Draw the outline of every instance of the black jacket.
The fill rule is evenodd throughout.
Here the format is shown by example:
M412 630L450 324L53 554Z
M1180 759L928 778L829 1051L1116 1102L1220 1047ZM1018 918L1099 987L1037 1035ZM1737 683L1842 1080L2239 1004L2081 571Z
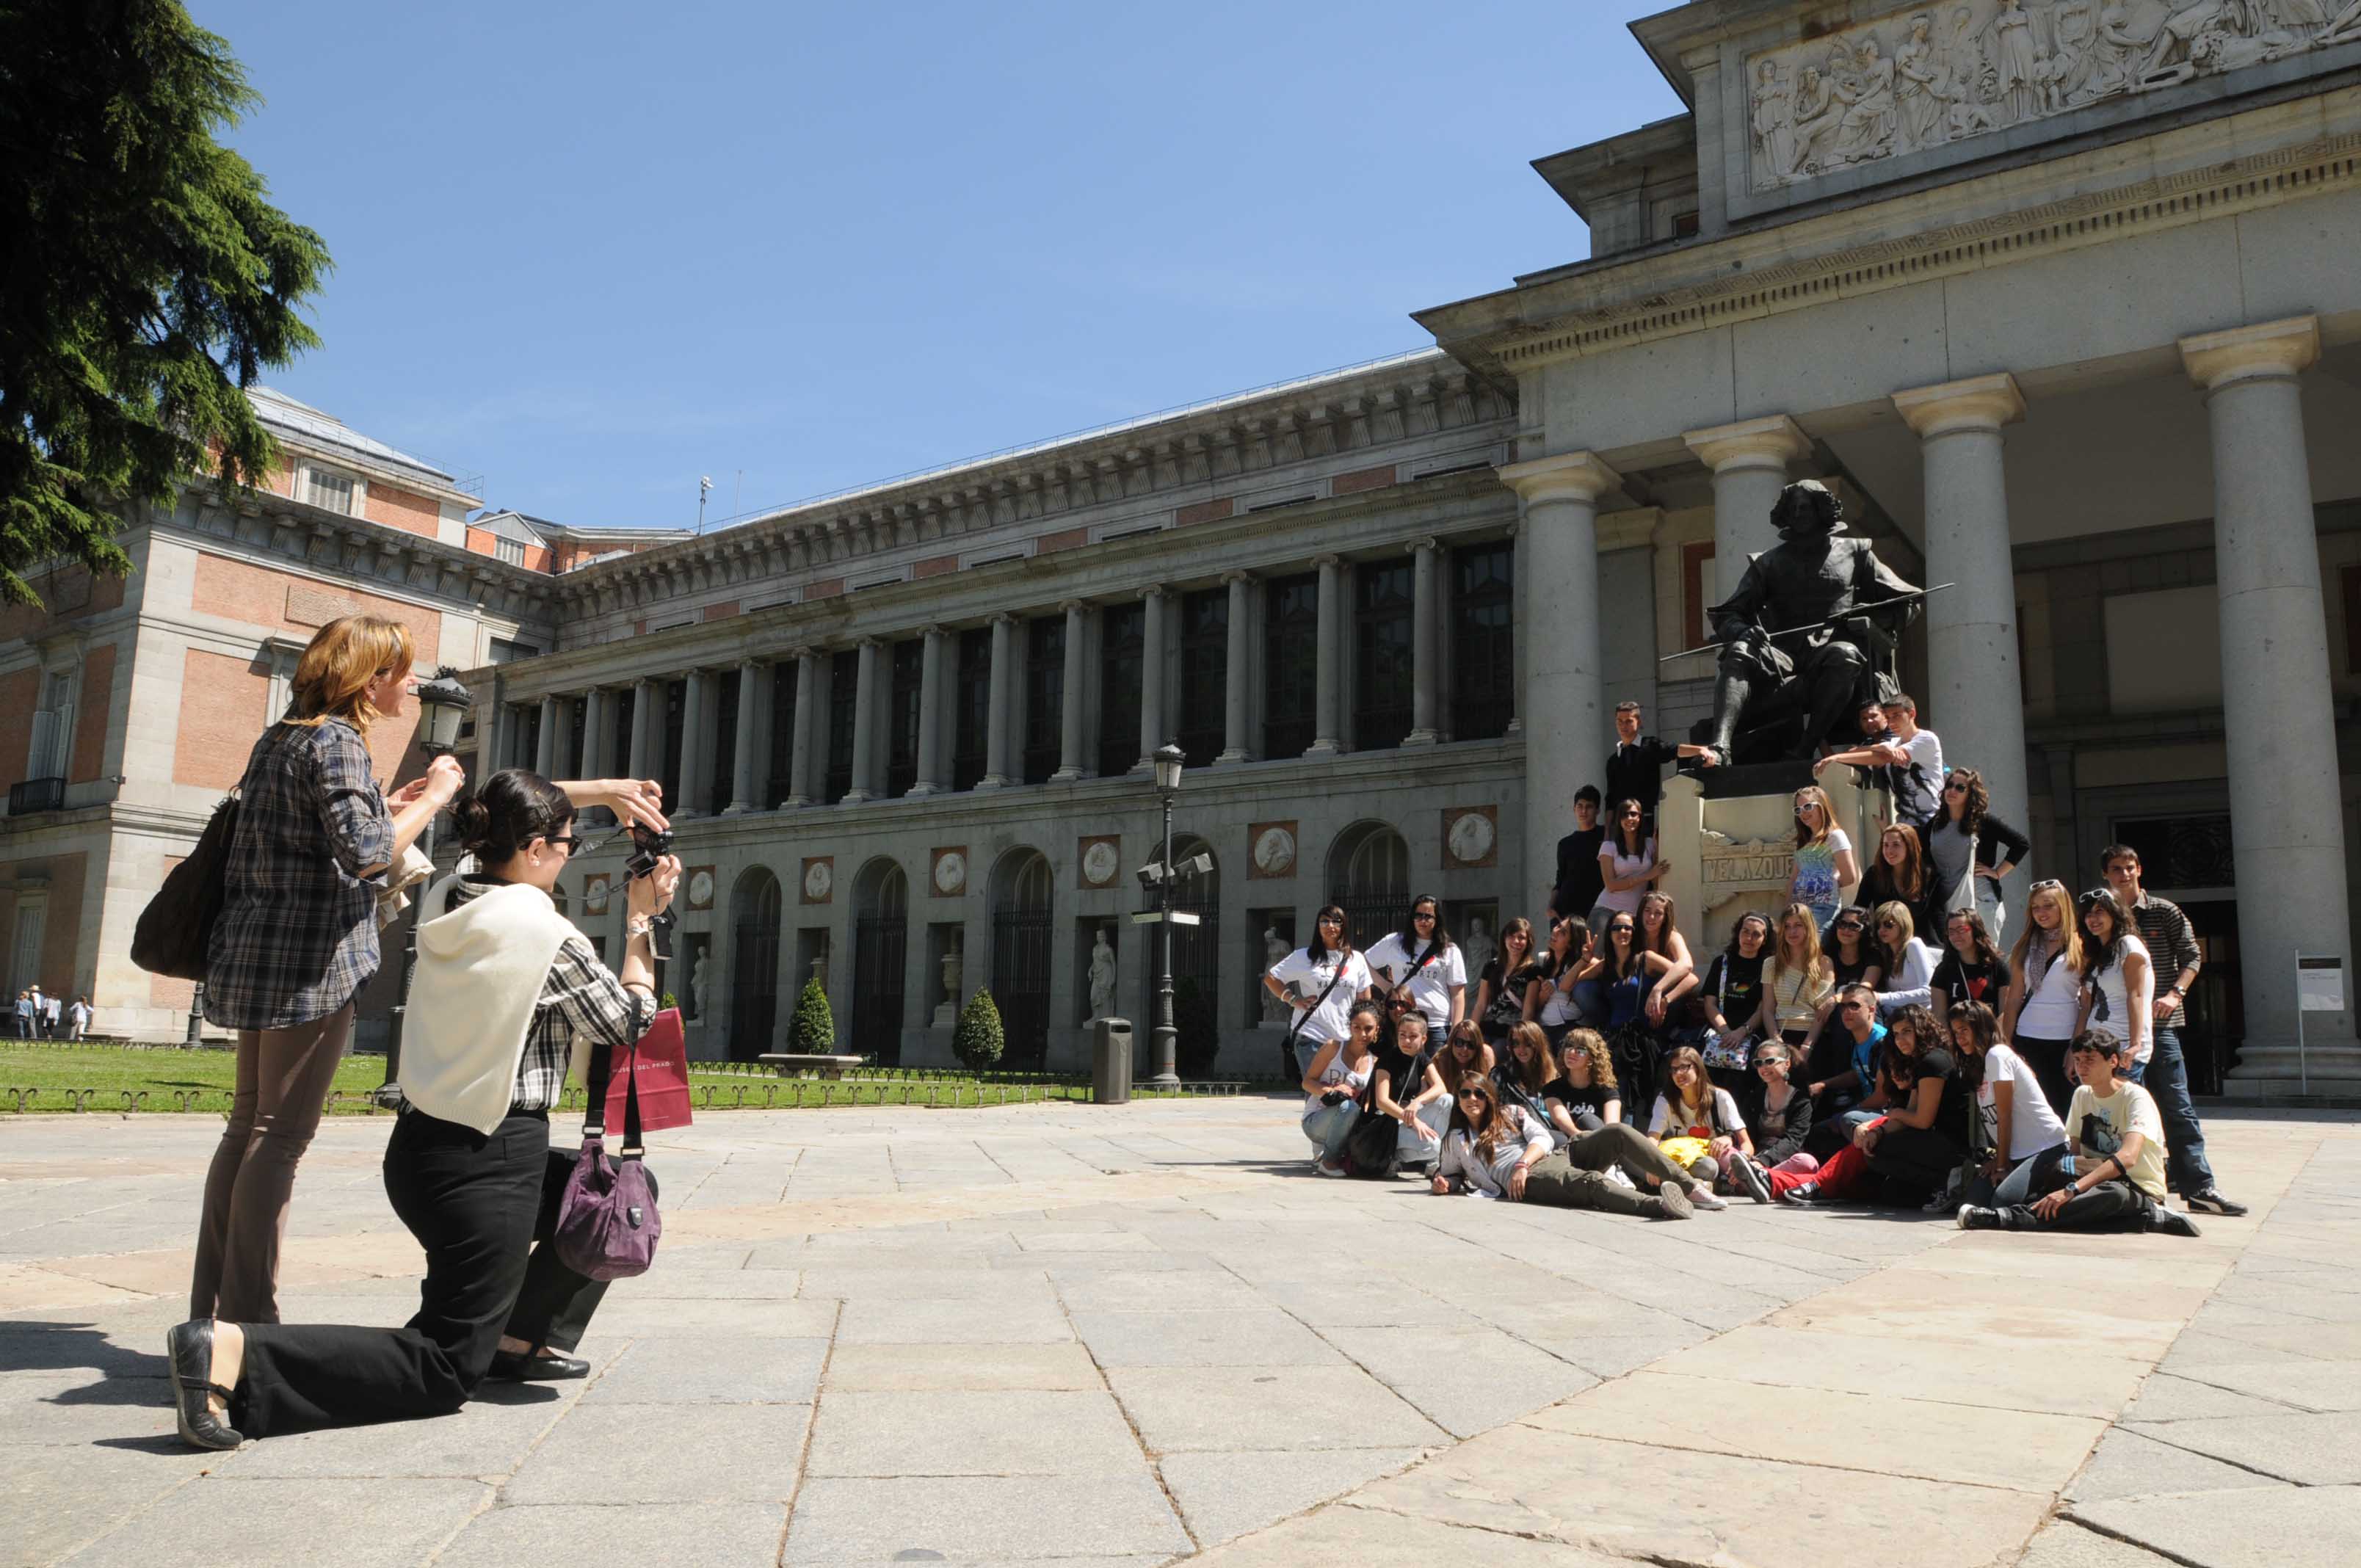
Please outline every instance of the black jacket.
M1750 1135L1754 1141L1757 1161L1768 1168L1802 1151L1812 1126L1815 1107L1802 1081L1791 1081L1792 1093L1788 1103L1784 1130L1774 1138L1766 1134L1763 1123L1764 1091L1758 1078L1756 1088L1743 1105Z
M1605 765L1605 800L1601 813L1610 824L1619 801L1636 798L1652 830L1661 794L1664 766L1678 760L1677 747L1652 736L1642 736L1627 747L1619 742L1610 751Z
M1562 838L1557 843L1555 883L1552 895L1552 905L1560 916L1586 919L1604 891L1604 878L1598 867L1598 853L1608 832L1603 825L1587 831L1577 830Z

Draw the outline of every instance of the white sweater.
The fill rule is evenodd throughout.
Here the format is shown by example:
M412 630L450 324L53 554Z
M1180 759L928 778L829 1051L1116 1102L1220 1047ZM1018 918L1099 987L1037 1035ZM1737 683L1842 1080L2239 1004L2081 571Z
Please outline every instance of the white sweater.
M542 890L520 883L489 888L454 908L449 900L458 879L449 876L427 891L422 908L399 1078L409 1103L433 1116L489 1134L505 1118L536 1005L561 943L576 929Z

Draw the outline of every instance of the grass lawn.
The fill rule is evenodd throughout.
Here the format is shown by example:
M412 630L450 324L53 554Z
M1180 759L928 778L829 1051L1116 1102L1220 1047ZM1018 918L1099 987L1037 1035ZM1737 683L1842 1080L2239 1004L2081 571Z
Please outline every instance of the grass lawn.
M235 1079L235 1056L227 1050L83 1044L0 1043L0 1116L14 1112L227 1113ZM1088 1081L986 1082L958 1075L844 1080L837 1082L784 1080L743 1071L698 1070L700 1064L690 1064L692 1106L698 1111L859 1105L969 1106L1089 1098ZM384 1058L355 1055L339 1065L328 1107L330 1114L368 1114L376 1111L369 1095L384 1079ZM579 1089L568 1093L570 1107L581 1105Z

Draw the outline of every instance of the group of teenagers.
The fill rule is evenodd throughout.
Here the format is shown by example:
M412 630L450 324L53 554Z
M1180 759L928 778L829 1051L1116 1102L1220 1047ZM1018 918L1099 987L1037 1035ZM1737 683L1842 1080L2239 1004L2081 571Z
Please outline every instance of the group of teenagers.
M1511 918L1474 981L1433 896L1416 898L1406 927L1357 951L1340 906L1320 909L1311 939L1268 970L1264 985L1294 1010L1285 1051L1306 1096L1301 1125L1323 1177L1422 1175L1434 1190L1674 1220L1741 1198L1801 1206L1852 1201L1955 1214L1963 1228L2196 1231L2185 1212L2245 1213L2214 1185L2178 1038L2202 957L2186 913L2143 889L2137 851L2119 843L2103 852L2103 884L2074 896L2056 880L2032 885L2022 931L2004 952L2002 883L2028 850L2025 835L1991 817L1984 783L1971 768L1943 769L1905 696L1894 739L1825 756L1818 764L1872 767L1894 792L1897 818L1864 873L1817 784L1795 792L1795 874L1779 911L1742 913L1719 952L1695 953L1683 935L1649 828L1656 793L1643 784L1676 750L1640 740L1637 707L1620 709L1609 784L1637 785L1616 798L1616 828L1597 850L1595 883L1565 874L1598 816L1597 789L1576 795L1577 841L1563 846L1543 940L1527 918Z

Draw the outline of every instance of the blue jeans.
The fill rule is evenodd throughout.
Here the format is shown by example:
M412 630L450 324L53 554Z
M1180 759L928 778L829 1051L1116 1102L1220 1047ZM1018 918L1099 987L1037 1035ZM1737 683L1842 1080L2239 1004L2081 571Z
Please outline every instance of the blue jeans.
M2153 1046L2149 1061L2135 1080L2143 1082L2155 1101L2164 1127L2169 1185L2188 1195L2213 1188L2215 1179L2205 1154L2203 1133L2193 1104L2183 1048L2175 1029L2159 1025L2152 1031Z
M1307 1112L1301 1119L1301 1130L1319 1153L1319 1157L1333 1163L1340 1157L1359 1109L1356 1102L1348 1099L1333 1106L1322 1105Z

